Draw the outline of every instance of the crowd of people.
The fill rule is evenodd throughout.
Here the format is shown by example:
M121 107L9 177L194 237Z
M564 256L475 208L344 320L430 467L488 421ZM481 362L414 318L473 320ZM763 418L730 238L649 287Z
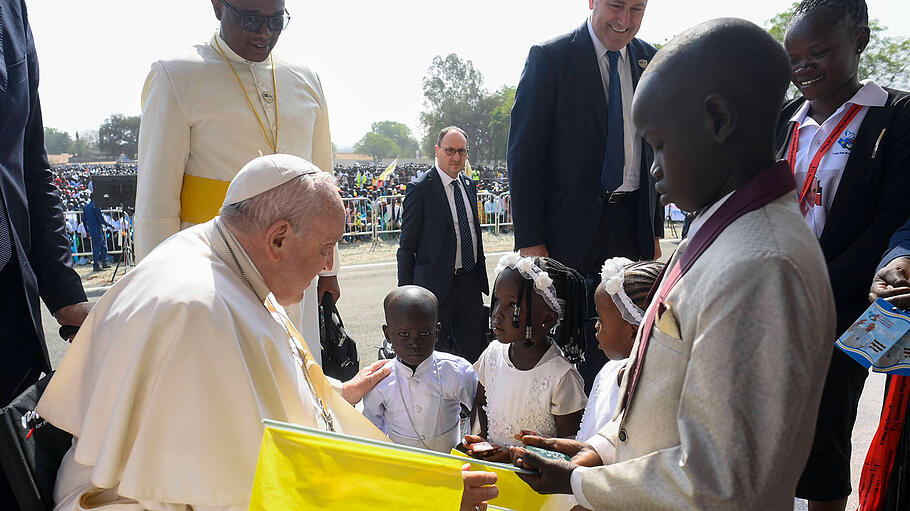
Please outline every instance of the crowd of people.
M372 239L374 234L381 239L394 239L401 227L402 200L408 183L413 182L433 167L433 163L403 162L398 164L387 179L378 179L389 165L383 163L358 161L351 163L340 162L335 164L334 169L340 192L345 201L346 209L346 236L341 240L344 244ZM69 213L79 211L91 200L92 180L93 176L133 175L137 174L137 164L76 164L53 166L54 183L60 192L64 210ZM486 166L477 164L471 178L476 178L481 196L478 206L484 224L491 233L497 224L502 224L498 232L510 232L509 199L502 195L509 191L505 165ZM72 235L74 250L83 251L83 245L90 247L84 227L75 215L69 214L67 223L73 226L67 230ZM120 250L119 243L117 247L109 246L108 250Z
M383 180L377 179L387 168L387 164L359 161L350 163L339 162L334 165L334 171L339 184L340 192L343 198L369 198L374 200L384 196L403 196L407 184L434 167L433 163L399 162L390 177ZM138 164L118 163L116 164L75 164L57 165L52 168L54 184L61 193L61 199L65 211L78 211L88 202L88 195L84 191L92 189L92 177L97 176L113 176L136 175ZM504 165L489 166L479 164L474 168L480 191L495 195L499 195L508 191L507 172Z
M64 211L80 211L90 201L90 193L86 193L93 189L92 180L93 176L108 176L135 175L137 170L137 164L119 163L115 164L73 164L59 165L52 167L53 183L59 191Z

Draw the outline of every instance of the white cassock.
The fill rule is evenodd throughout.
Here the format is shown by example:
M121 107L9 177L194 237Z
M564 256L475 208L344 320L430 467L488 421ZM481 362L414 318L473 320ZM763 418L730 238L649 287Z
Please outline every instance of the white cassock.
M327 428L301 368L291 353L288 332L275 314L267 310L260 298L270 294L256 268L219 218L180 232L154 251L104 295L87 318L38 405L40 415L76 438L59 471L54 497L58 510L76 510L93 505L112 510L154 509L172 511L242 509L248 508L265 417L323 429ZM308 371L333 416L336 431L387 441L386 437L337 393L341 383L326 379L317 365L309 360ZM250 284L246 283L215 224L219 224Z
M273 87L272 66L268 58L262 62L247 61L235 53L219 35L215 34L209 42L197 45L183 57L153 62L142 92L142 120L139 137L139 162L134 235L137 259L141 260L157 245L181 229L207 221L216 215L230 181L245 164L259 156L273 152L233 73L218 50L217 43L234 69L272 140L276 129L275 101L278 105L277 132L277 152L298 156L311 162L325 172L334 172L327 110L319 76L307 67L274 57L277 94ZM310 285L300 306L289 307L288 313L310 345L313 356L320 362L316 287ZM334 269L321 276L336 274Z

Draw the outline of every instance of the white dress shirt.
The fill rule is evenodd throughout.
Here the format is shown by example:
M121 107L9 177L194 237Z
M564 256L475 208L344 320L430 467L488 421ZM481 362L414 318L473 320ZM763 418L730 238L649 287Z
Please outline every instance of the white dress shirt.
M631 107L634 90L628 55L627 46L619 50L619 75L623 101L622 105L624 136L624 150L625 162L623 172L623 184L615 190L621 192L637 190L639 186L641 138L636 135L636 131L632 120ZM592 40L603 84L605 98L609 99L609 62L607 54L608 50L595 34L589 17L587 21L588 30Z
M810 207L805 218L817 236L820 237L826 223L827 213L831 206L852 148L853 142L870 107L883 107L887 100L887 92L872 80L865 80L861 89L820 125L809 114L810 104L807 100L789 121L800 123L798 148L795 160L794 171L797 184L797 193L801 192L804 183L808 174L808 168L818 149L845 115L848 109L854 104L864 106L839 135L838 139L821 159L815 177L821 198L814 206Z
M455 180L443 171L437 165L436 170L441 180L452 215L456 240L455 261L454 270L462 268L461 243L462 243L455 203L454 188L452 184ZM470 199L465 188L465 180L460 180L459 188L462 190L461 196L465 206L470 228L475 264L478 260L477 253L477 234L474 228L474 221L476 214L476 206Z
M377 384L363 399L363 414L395 442L420 447L425 443L447 454L458 442L464 432L459 431L461 405L472 409L477 387L478 377L471 363L460 357L446 353L435 352L412 371L397 358L389 366L392 373ZM446 444L446 438L452 439Z

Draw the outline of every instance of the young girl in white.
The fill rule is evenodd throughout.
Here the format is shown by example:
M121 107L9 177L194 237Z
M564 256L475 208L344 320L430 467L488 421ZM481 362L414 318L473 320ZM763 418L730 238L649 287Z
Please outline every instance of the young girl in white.
M598 315L595 329L599 347L610 359L596 376L576 439L585 442L589 439L611 420L620 394L619 383L647 305L647 297L665 264L657 262L645 262L635 263L625 258L614 258L606 261L602 267L601 282L593 294Z
M572 364L580 360L583 350L585 295L584 281L576 271L550 258L523 258L516 252L502 257L496 270L497 277L494 285L491 324L498 341L490 344L474 366L480 382L473 409L479 424L479 435L466 435L466 444L486 440L497 446L522 445L513 436L523 430L535 431L548 436L575 437L586 401L582 378ZM561 325L559 338L552 339L549 333ZM508 452L503 449L494 458L508 459Z

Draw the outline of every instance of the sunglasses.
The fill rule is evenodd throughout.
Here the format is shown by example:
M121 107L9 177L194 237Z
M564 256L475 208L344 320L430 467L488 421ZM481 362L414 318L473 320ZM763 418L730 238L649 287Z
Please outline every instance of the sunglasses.
M283 15L268 16L244 14L239 11L225 0L221 0L223 4L229 8L239 19L241 28L247 31L254 32L259 31L264 23L267 23L270 31L275 32L279 32L283 30L288 26L290 19L289 11L285 10Z

